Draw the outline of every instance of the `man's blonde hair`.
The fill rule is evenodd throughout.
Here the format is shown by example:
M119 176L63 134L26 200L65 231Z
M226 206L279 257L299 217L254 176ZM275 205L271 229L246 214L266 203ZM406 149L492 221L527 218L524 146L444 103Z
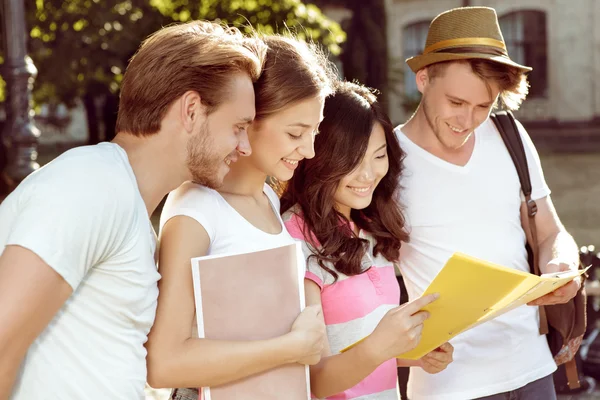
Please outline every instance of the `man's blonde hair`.
M467 59L469 60L447 61L433 64L426 67L429 78L433 79L444 74L447 67L452 63L462 63L469 64L474 74L480 78L485 82L489 92L491 93L490 82L495 82L500 89L500 93L499 97L504 107L509 110L517 110L525 99L529 90L529 85L526 74L517 68L507 65L483 59Z
M171 103L188 91L196 91L200 95L202 103L211 112L230 96L229 84L233 74L240 72L245 73L255 82L260 76L266 50L264 43L260 39L244 37L238 29L207 21L195 21L187 23L168 26L154 33L145 40L130 61L123 79L116 128L116 132L126 132L139 136L151 135L159 131L162 121Z

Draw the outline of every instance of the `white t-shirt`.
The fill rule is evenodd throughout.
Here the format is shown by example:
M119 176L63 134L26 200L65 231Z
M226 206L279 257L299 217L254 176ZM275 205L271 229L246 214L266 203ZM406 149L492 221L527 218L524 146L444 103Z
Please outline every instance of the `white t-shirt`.
M158 293L157 284L159 277L154 258L155 236L125 151L114 143L103 143L98 145L81 147L69 151L25 179L0 205L0 252L8 245L19 245L36 253L73 288L73 293L29 349L13 389L12 400L51 399L70 400L93 399L143 399L146 379L145 342L154 320Z
M267 196L273 209L281 224L281 232L277 234L270 234L257 228L249 222L240 214L215 190L191 182L187 182L169 194L161 215L160 225L161 229L168 220L179 215L189 216L201 224L208 234L210 240L210 244L207 255L223 254L227 253L234 254L265 250L290 244L295 242L285 228L279 212L280 204L278 197L269 185L264 184L264 192Z
M446 162L413 143L397 126L395 131L406 154L405 170L401 179L401 202L405 209L410 237L409 243L402 243L400 266L411 299L421 295L451 255L457 251L515 269L529 272L525 244L525 236L520 220L521 191L517 172L501 137L489 118L475 132L475 144L471 160L463 167ZM470 399L513 390L554 372L556 368L545 337L538 334L539 315L537 307L523 306L459 335L450 342L455 346L454 361L440 374L429 374L418 368L411 368L408 395L411 400L455 400ZM533 190L532 198L536 200L551 194L544 179L539 158L534 146L522 125L518 123L526 152Z

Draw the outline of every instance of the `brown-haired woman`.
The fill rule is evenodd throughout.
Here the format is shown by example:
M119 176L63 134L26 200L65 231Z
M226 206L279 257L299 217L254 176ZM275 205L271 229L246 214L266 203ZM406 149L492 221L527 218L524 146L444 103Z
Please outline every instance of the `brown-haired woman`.
M319 363L311 367L311 390L316 397L355 398L399 399L397 387L397 365L411 366L409 361L396 361L395 357L415 347L419 340L423 322L428 316L419 310L437 297L426 296L399 307L399 290L393 264L397 262L401 241L408 239L401 210L396 202L399 177L402 171L403 153L393 132L392 125L371 91L357 84L344 82L339 84L334 95L326 100L320 132L315 141L316 156L310 160L304 161L288 184L281 200L285 225L292 236L303 242L307 258L307 269L305 286L307 304L322 305L324 321L327 326L328 342ZM432 373L442 371L451 360L452 346L447 344L412 364ZM365 340L343 353L339 351L366 336Z
M313 141L322 117L324 99L331 93L334 74L324 56L311 46L292 38L270 36L262 39L268 47L263 71L255 86L256 117L247 130L252 152L245 157L231 156L225 161L230 171L218 191L189 181L169 195L161 216L161 238L159 267L162 275L156 320L148 341L148 381L153 387L190 388L218 386L289 363L315 364L320 358L325 334L319 306L307 307L296 320L289 334L268 340L235 342L200 339L193 335L195 316L194 297L189 259L200 256L258 251L293 243L293 239L286 231L279 213L279 200L274 191L265 183L267 175L283 182L289 180L301 161L314 157ZM177 390L174 399L190 398L190 390ZM197 396L197 391L192 390L192 397Z

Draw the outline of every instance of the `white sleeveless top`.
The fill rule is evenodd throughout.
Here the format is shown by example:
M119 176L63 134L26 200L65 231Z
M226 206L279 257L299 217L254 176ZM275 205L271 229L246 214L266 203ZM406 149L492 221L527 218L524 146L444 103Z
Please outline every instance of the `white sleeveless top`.
M221 194L214 190L191 182L186 182L168 195L167 199L162 211L160 221L160 231L168 220L176 216L183 215L192 218L201 224L209 235L210 245L206 255L234 254L265 250L294 243L294 239L289 234L284 225L280 215L280 203L276 194L270 186L265 183L263 191L267 196L275 214L276 214L281 226L281 232L277 234L270 234L259 229L249 222L223 198ZM197 327L195 322L192 327L192 337L198 337ZM186 392L192 389L179 390ZM202 400L202 395L197 398Z
M160 230L169 219L179 215L187 216L197 221L204 227L210 239L210 244L207 255L244 253L269 249L295 243L287 231L280 216L280 203L276 194L270 186L265 183L263 191L267 196L273 209L281 224L281 232L277 234L270 234L259 229L250 223L241 215L215 190L191 182L187 182L170 193L164 206L160 220Z

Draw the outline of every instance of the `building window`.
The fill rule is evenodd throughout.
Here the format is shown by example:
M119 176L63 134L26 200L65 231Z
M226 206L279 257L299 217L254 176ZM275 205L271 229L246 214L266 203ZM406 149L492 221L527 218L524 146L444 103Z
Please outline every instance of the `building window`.
M533 71L528 77L530 84L529 97L547 97L548 86L547 75L547 40L546 15L544 12L529 10L522 10L504 15L499 20L501 28L507 47L508 52L511 59L520 64L532 67Z
M403 58L402 62L404 66L403 71L404 93L406 100L418 100L420 97L416 84L415 75L410 68L404 61L409 58L417 55L422 54L426 42L430 21L421 21L405 26L403 29L402 37L403 41Z

